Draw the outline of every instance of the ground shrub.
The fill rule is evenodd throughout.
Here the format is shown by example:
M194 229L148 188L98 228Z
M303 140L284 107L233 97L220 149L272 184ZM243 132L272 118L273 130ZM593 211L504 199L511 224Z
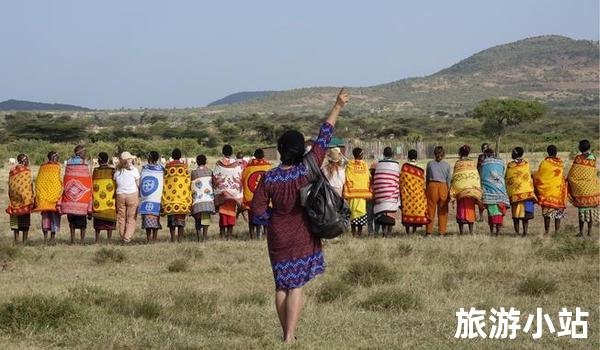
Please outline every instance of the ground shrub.
M396 279L397 275L395 271L386 264L380 261L373 261L367 260L365 261L358 261L350 264L347 271L342 275L342 279L347 283L354 285L360 285L365 287L369 287L373 285L389 283Z
M338 280L332 280L324 283L316 293L316 298L318 302L323 303L331 302L336 300L345 298L349 296L352 292L352 288L348 284Z
M104 264L108 262L114 262L119 263L125 261L126 259L124 252L122 250L113 248L102 248L95 252L93 259L95 263L100 264Z
M372 311L405 311L413 309L419 309L422 303L419 297L415 293L411 292L394 289L390 289L384 290L377 291L369 295L365 300L360 303L360 307Z
M170 272L183 272L187 271L188 267L188 264L186 260L180 259L175 259L168 265L167 270Z
M517 285L517 290L518 294L522 295L531 296L540 296L553 293L557 289L557 285L556 281L549 279L541 277L533 276L535 277L527 277Z

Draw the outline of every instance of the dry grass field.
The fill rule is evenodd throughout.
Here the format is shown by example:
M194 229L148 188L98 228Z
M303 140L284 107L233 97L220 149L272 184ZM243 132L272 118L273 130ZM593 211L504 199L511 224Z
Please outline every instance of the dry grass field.
M49 247L42 244L38 215L34 214L29 246L13 247L6 214L0 217L1 236L0 249L0 349L275 349L282 348L307 349L596 349L600 346L598 229L591 238L576 239L576 209L568 207L568 216L559 235L542 236L542 216L538 209L527 238L515 237L509 215L501 237L490 237L486 226L478 223L475 235L458 236L456 224L450 219L448 237L406 236L398 225L393 238L383 239L345 237L325 244L326 273L305 287L306 305L299 327L297 343L288 348L281 344L279 327L273 303L273 283L265 241L247 241L245 224L241 221L236 228L238 239L228 242L218 241L216 219L211 227L209 242L200 243L194 241L192 220L188 221L188 236L183 243L168 244L166 229L159 233L161 242L145 245L145 236L139 231L133 245L125 247L115 244L92 245L92 232L88 228L88 242L84 245L67 245L66 218L57 245ZM455 313L460 307L486 309L513 306L522 312L520 324L539 307L549 314L557 330L559 309L580 307L590 313L588 339L572 339L551 334L545 326L542 338L534 341L529 334L519 332L515 340L459 340L454 338L457 323ZM5 209L7 169L3 168L0 174L1 207Z

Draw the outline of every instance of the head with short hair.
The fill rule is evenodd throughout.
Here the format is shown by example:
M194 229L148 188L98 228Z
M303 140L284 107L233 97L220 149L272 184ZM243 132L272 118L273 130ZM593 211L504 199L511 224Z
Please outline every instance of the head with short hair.
M589 151L591 148L591 144L589 140L585 139L579 142L579 146L578 147L580 152L584 153Z
M412 149L408 151L408 159L411 160L416 160L418 158L418 154L416 150L414 149Z
M53 162L57 162L59 158L58 153L54 151L50 151L49 153L48 151L47 157L48 161Z
M239 151L241 152L237 152L236 155L236 159L240 160L244 158L243 152Z
M98 163L102 165L107 164L108 162L109 157L107 153L105 152L100 152L98 155Z
M512 155L511 153L512 159L522 158L520 157L522 157L524 153L524 149L522 147L518 146L519 147L515 147L512 151Z
M459 156L462 157L468 157L470 153L471 149L470 146L465 144L466 145L461 146L459 150Z
M174 160L178 160L182 157L182 153L180 149L176 148L172 151L171 156Z
M255 159L264 159L265 153L264 155L264 150L260 148L259 148L255 150L253 155Z
M549 145L547 148L547 152L550 157L556 157L557 153L557 147L554 145Z
M385 147L383 151L383 156L387 158L392 158L393 156L393 152L392 148L388 146L389 147Z
M485 150L489 148L489 144L487 143L483 143L481 146L481 152L484 153L485 153Z
M23 153L19 154L18 153L17 159L17 163L25 166L29 165L29 159L27 155Z
M352 153L355 159L359 160L363 159L363 149L359 147L355 147L352 151Z
M156 151L150 151L147 157L148 163L152 164L156 164L158 161L160 157L159 153Z
M495 153L493 148L486 148L488 149L484 150L484 153L486 157L490 157L494 156Z
M281 156L281 163L284 165L297 165L302 162L305 150L305 140L303 134L295 130L290 130L283 133L279 138L277 144L277 149Z
M77 145L74 149L74 153L75 155L80 157L83 158L85 157L85 147L82 145Z
M222 154L226 157L231 157L233 153L233 149L231 145L227 144L223 146L222 150Z
M441 146L436 146L434 149L434 156L437 161L441 161L445 156L445 151L443 147Z
M202 166L206 165L207 159L205 155L201 154L196 157L196 162L198 166Z

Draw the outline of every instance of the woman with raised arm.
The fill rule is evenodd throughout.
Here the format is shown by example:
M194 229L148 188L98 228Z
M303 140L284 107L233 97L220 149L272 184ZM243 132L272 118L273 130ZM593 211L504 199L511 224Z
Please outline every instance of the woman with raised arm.
M267 242L276 288L275 300L277 312L282 329L284 342L289 343L295 339L295 332L303 305L302 286L324 271L324 261L320 240L312 235L306 213L300 203L299 189L308 183L308 171L303 161L305 157L313 157L318 165L322 163L334 130L334 126L340 112L349 99L348 95L343 88L339 93L335 103L325 123L321 126L319 135L310 152L305 155L305 138L299 131L287 131L279 138L277 147L281 157L281 164L265 173L254 195L251 205L251 210L255 216L265 217L270 201L273 205L268 228Z

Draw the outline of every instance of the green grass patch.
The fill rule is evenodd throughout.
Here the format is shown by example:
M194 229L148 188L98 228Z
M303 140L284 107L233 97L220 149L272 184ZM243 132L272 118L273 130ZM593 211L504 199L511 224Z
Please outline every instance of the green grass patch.
M342 276L342 280L351 285L360 285L365 287L369 287L375 285L388 283L393 281L398 277L395 271L385 263L378 261L365 260L351 263L348 268L348 269Z
M43 295L32 295L26 296L15 297L8 302L0 306L0 328L11 333L17 333L32 328L36 331L40 331L57 328L63 326L72 324L81 318L81 310L76 303L68 299L62 299L55 296Z
M568 237L556 240L554 244L546 247L540 247L538 251L547 261L563 261L574 258L578 256L597 256L599 252L599 248L597 242L586 239Z
M372 311L406 311L414 309L420 309L422 304L421 300L415 293L393 289L383 290L377 291L369 295L365 300L360 303L360 307Z
M116 293L94 286L78 286L69 290L72 299L83 305L98 306L103 308L110 312L130 317L141 317L147 319L154 319L160 316L162 309L161 305L148 297L134 297L124 292L120 293Z
M318 302L322 303L326 303L345 298L352 294L352 288L346 283L342 281L338 280L332 280L324 283L316 293L316 298Z
M267 303L267 299L268 299L266 295L262 293L255 292L253 293L244 293L240 295L234 300L235 304L242 305L254 305L263 306Z
M180 259L175 259L167 266L167 270L170 272L184 272L188 270L188 263L186 260Z
M114 262L119 263L125 261L126 259L124 252L122 250L113 248L101 248L94 254L93 261L98 264L104 264L108 262Z
M553 293L557 289L557 285L556 281L550 279L534 276L536 277L527 277L517 285L517 291L519 295L534 296L538 297L540 296Z
M0 262L6 262L14 260L22 255L22 251L20 247L13 245L15 244L2 242L1 244L0 242Z

